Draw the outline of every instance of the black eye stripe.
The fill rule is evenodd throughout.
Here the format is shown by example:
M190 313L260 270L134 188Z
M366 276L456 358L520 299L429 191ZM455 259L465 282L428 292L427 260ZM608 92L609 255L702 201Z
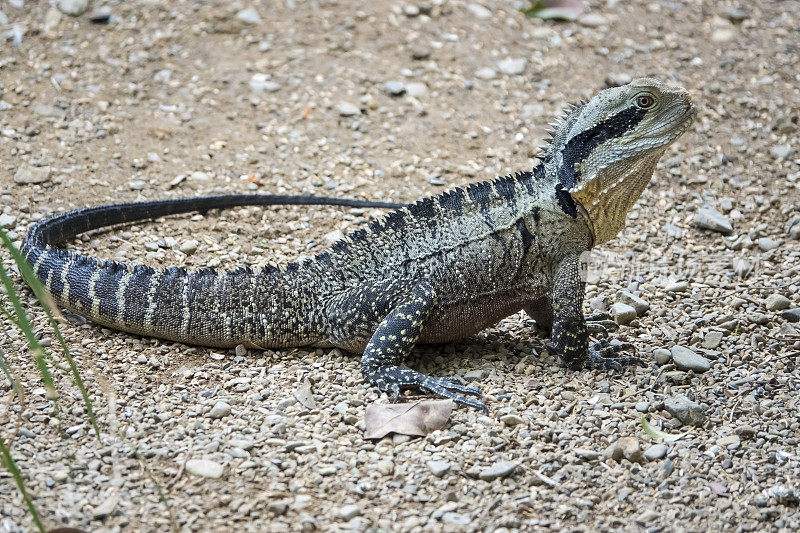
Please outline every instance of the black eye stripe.
M611 139L619 137L637 125L648 112L635 106L631 106L608 118L593 127L574 136L565 146L562 151L562 163L559 169L558 176L559 181L563 188L569 190L577 184L580 178L580 172L575 170L575 166L587 158L597 146Z

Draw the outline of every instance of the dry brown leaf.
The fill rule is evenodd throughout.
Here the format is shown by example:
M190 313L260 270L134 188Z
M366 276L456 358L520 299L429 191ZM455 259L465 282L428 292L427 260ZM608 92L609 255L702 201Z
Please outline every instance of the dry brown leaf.
M367 407L365 415L365 430L364 439L379 439L392 432L406 435L423 436L444 426L451 414L454 403L451 399L445 400L424 400L412 403L392 404L374 404Z
M312 389L312 385L308 378L305 378L303 382L293 393L298 402L308 409L312 409L316 407L316 403L313 397Z

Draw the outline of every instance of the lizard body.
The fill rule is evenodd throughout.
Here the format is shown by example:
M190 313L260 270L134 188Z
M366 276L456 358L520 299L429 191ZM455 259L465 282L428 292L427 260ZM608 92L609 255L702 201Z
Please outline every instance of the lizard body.
M23 242L23 252L57 303L105 326L144 335L209 346L268 348L300 346L337 346L362 355L362 373L370 383L395 394L403 387L417 387L477 408L486 407L473 396L480 390L459 384L455 379L430 377L401 365L415 344L444 342L469 336L523 309L552 334L550 349L570 367L619 367L639 360L631 357L612 357L619 347L598 344L591 348L582 308L584 285L579 266L579 254L614 237L624 225L626 214L641 194L666 148L689 127L695 111L686 91L651 79L638 79L628 85L603 91L588 101L572 107L558 123L535 169L452 190L408 205L313 197L227 196L108 205L70 212L36 224ZM109 225L186 212L243 205L290 204L354 205L398 208L348 236L311 260L260 269L213 270L158 269L99 260L64 250L56 245L82 232Z

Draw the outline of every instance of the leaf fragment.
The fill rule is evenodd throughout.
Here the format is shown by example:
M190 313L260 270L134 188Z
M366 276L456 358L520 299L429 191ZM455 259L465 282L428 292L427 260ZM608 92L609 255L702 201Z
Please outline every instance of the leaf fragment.
M365 439L379 439L392 432L400 434L416 436L424 436L444 426L451 414L454 404L453 400L423 400L411 403L391 404L374 404L367 407L365 415Z

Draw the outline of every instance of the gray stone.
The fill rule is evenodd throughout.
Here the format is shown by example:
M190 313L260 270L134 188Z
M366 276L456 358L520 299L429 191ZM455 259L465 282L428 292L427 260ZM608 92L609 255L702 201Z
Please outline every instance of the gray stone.
M643 299L626 290L622 290L617 293L617 301L631 306L635 309L637 316L640 316L647 312L650 308L650 304Z
M254 7L249 7L240 11L236 14L236 18L241 21L250 24L257 24L262 23L258 12Z
M198 250L199 244L198 240L191 239L186 241L180 245L179 250L183 253L188 255L192 254Z
M500 417L500 421L507 426L514 426L525 423L525 420L519 416L515 414L508 414Z
M514 472L518 466L518 463L511 461L499 461L491 466L480 471L478 477L483 480L490 481L507 476Z
M690 349L685 347L675 345L671 350L672 359L678 369L687 371L690 370L700 373L708 371L711 367L711 364L709 360Z
M209 412L207 416L213 419L219 419L224 417L230 415L231 411L231 406L223 401L217 401Z
M229 440L228 444L234 448L239 448L243 450L247 451L251 450L254 446L254 441L250 439L242 438L234 438Z
M255 92L278 92L281 88L280 84L270 80L268 75L263 73L255 73L251 78L249 82L249 87Z
M64 118L66 114L64 110L60 108L60 107L42 104L37 104L39 105L34 106L34 112L40 116L56 118Z
M487 19L491 17L491 11L484 7L478 4L470 4L466 7L472 15L479 19Z
M800 307L796 308L788 309L781 312L781 317L789 322L795 323L800 322Z
M413 82L406 84L406 94L411 97L419 97L425 95L427 92L427 87L424 83L420 82Z
M770 149L770 153L775 159L781 161L789 158L793 155L793 150L790 146L786 145L775 145Z
M8 214L0 214L0 227L5 228L9 228L13 226L16 220L16 216Z
M768 296L765 301L765 306L768 311L781 311L789 308L791 304L790 300L781 294L773 293Z
M475 77L480 79L487 80L491 80L495 78L497 74L493 68L485 67L480 69L475 72Z
M351 103L347 102L340 102L337 107L340 116L345 117L360 115L361 111L359 107Z
M761 238L757 239L756 243L761 251L769 251L779 247L781 243L769 237L763 237Z
M411 51L411 55L413 59L418 60L424 60L429 58L431 54L431 49L423 45L415 45Z
M354 504L342 506L337 512L337 514L342 520L348 521L362 514L362 511L359 506Z
M601 15L597 13L588 13L579 17L577 21L580 25L591 28L598 27L607 24L607 19Z
M503 73L509 75L517 75L522 74L525 70L527 62L524 58L512 58L510 57L498 62L497 67Z
M647 413L649 411L651 403L647 401L640 401L635 404L634 408L639 412L643 413Z
M575 449L574 452L576 456L584 460L590 461L595 460L599 458L601 454L595 450L579 449Z
M480 381L485 379L489 376L489 371L485 369L474 369L465 373L463 376L466 381Z
M672 356L670 351L664 348L659 348L654 350L653 354L657 364L661 366L668 364L671 360Z
M389 81L384 84L384 88L387 93L391 96L400 96L406 93L406 88L403 82L397 81Z
M283 499L273 500L269 502L267 508L270 513L280 516L284 515L288 511L289 505L287 501Z
M729 236L733 230L731 222L727 217L710 206L703 206L697 212L693 220L693 225L699 228L718 232Z
M403 7L403 11L405 15L411 18L411 17L415 17L419 15L420 11L419 7L415 5L409 4L408 4Z
M49 166L36 167L23 163L18 168L14 175L14 182L18 184L30 184L45 183L50 179L51 169Z
M187 472L203 477L217 479L223 476L224 466L212 460L194 459L186 462L185 468Z
M147 182L143 180L134 180L128 183L131 190L137 191L141 191L147 187Z
M676 293L680 292L684 292L688 290L688 282L684 280L679 280L670 283L664 288L665 292Z
M724 9L720 12L721 16L730 21L734 23L740 23L748 18L748 14L744 11L740 9L736 8L729 7Z
M657 511L653 510L645 510L639 515L634 519L637 523L643 526L654 523L658 521L661 515Z
M629 305L621 302L617 302L611 306L611 313L616 323L623 325L629 324L634 319L637 317L636 309Z
M650 461L660 459L666 456L668 449L666 445L662 444L654 444L647 449L644 453L645 458Z
M702 342L701 346L706 349L715 349L719 346L724 335L722 331L709 331L705 336Z
M435 477L442 477L451 470L451 465L448 461L440 460L433 460L427 462L427 466Z
M58 0L57 5L58 9L65 14L77 17L81 15L87 11L89 6L89 0Z
M700 426L705 422L706 416L705 408L700 404L689 399L686 395L680 394L669 398L664 401L664 405L668 412L669 412L684 424L696 426Z
M247 353L247 348L242 344L240 344L235 347L235 355L239 357L243 357L248 354Z
M608 447L604 452L604 457L619 461L624 458L631 462L641 463L643 458L638 439L632 436L627 436L619 439Z

